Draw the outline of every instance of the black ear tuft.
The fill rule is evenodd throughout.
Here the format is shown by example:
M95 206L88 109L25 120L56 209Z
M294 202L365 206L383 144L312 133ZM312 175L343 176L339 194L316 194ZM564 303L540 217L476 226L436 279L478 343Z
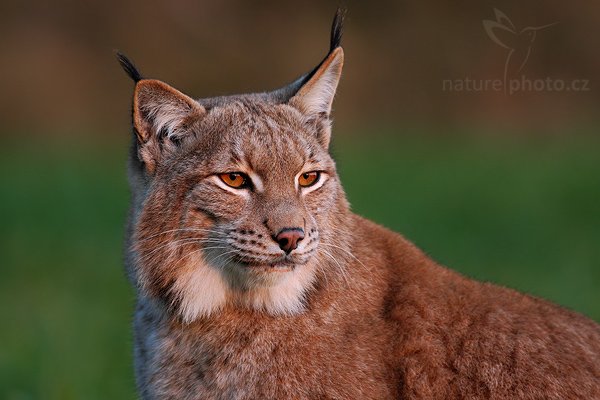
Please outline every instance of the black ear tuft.
M330 52L332 52L335 48L340 47L343 31L343 26L344 18L346 13L346 9L338 7L332 25L330 44Z
M125 55L118 51L116 51L116 56L118 61L125 72L129 75L132 80L136 83L143 79L143 78L139 71L135 66L132 61L128 59Z
M311 79L329 57L341 44L343 25L346 9L341 7L338 7L332 23L330 42L330 47L329 51L325 57L313 70L299 78L290 84L274 91L266 93L265 96L271 100L278 103L286 103Z

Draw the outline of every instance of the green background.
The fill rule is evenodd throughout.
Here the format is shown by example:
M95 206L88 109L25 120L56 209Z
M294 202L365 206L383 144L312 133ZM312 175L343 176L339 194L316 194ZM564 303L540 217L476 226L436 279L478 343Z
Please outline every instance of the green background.
M417 128L339 134L332 145L342 179L354 211L401 232L438 261L469 276L498 283L547 298L600 320L600 172L599 139L582 131L575 136L537 137L501 136L497 131L481 139L467 131L453 132L451 136L436 136ZM92 141L67 138L20 140L18 136L6 140L0 152L1 184L0 228L2 269L0 284L1 320L0 399L130 399L135 397L132 369L132 343L130 325L134 297L122 270L122 240L128 193L125 176L126 137Z

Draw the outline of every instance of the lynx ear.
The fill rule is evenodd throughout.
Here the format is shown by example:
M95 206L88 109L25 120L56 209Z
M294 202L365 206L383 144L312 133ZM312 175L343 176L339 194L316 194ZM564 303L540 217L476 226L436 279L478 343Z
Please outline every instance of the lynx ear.
M332 104L341 75L344 59L344 53L341 44L343 22L345 11L338 8L332 24L330 43L330 51L323 61L311 72L275 95L285 95L290 90L295 91L287 103L299 110L308 117L308 122L315 125L319 135L318 139L324 147L328 147L331 134L331 122L330 117Z
M337 47L328 56L310 78L290 100L289 104L297 108L309 117L329 117L331 110L333 100L341 75L344 57L343 50L341 47Z
M133 102L133 122L139 140L142 144L154 139L178 139L185 131L189 125L205 114L205 108L196 101L161 81L143 79L136 84Z
M189 127L206 113L205 108L196 101L161 81L156 80L144 79L139 71L131 61L124 55L117 51L116 56L121 66L124 70L136 84L133 99L133 124L138 143L137 148L139 158L145 165L147 171L152 174L161 155L167 148L173 148L178 141L189 131Z
M204 107L194 100L168 85L160 81L143 79L136 83L133 100L133 123L138 142L138 158L143 162L148 173L153 174L157 165L166 151L177 149L177 143L189 133L190 127L206 113Z

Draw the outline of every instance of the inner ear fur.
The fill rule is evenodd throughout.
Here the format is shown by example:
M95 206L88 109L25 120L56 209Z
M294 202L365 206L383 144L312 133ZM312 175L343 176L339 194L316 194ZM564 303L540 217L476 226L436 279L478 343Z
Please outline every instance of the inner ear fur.
M203 106L193 99L165 83L158 80L141 80L136 84L133 102L133 123L140 145L153 140L160 140L163 136L170 138L180 133L181 129L190 124L195 119L203 116L206 112Z
M173 147L175 142L188 132L188 128L206 113L205 108L193 99L160 80L144 80L137 82L134 93L133 102L133 123L138 143L138 158L143 162L148 173L153 174L156 168L157 163L167 148Z
M333 100L341 77L344 59L343 49L337 46L326 58L312 76L298 91L289 101L290 105L296 108L306 116L309 122L316 125L319 129L319 141L326 147L328 147L331 133L330 118Z

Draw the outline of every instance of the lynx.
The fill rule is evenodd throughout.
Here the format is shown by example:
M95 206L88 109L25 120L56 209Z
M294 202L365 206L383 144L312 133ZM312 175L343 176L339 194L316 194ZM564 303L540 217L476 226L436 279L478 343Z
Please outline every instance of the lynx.
M131 202L126 244L126 269L137 294L134 327L135 368L138 391L144 399L600 399L600 326L588 318L543 300L502 287L476 282L435 263L405 238L351 212L329 151L332 103L342 71L344 52L340 46L342 17L338 11L333 23L329 53L313 70L280 90L195 100L163 82L145 78L123 54L117 58L135 83L132 112L134 134L129 163Z

